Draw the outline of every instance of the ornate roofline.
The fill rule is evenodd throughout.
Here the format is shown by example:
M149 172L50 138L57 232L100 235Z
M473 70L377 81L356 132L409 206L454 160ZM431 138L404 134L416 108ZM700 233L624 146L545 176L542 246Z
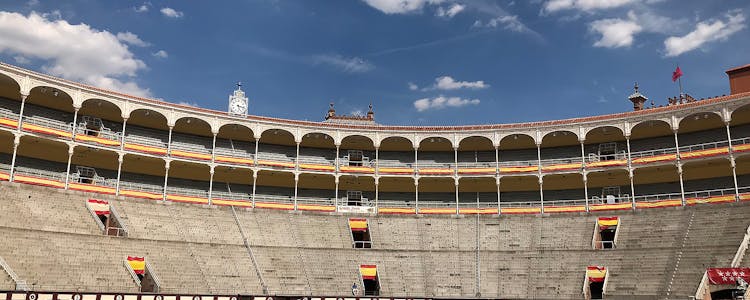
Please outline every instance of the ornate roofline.
M53 82L100 96L118 98L127 102L149 104L190 113L197 113L235 120L239 119L264 123L272 123L270 125L287 125L312 128L322 128L334 130L360 130L365 129L375 131L408 132L456 132L471 131L528 130L543 128L551 128L567 126L586 126L609 122L633 122L644 119L658 119L668 117L670 113L686 111L693 111L700 108L716 111L721 110L711 107L736 100L750 97L750 92L721 96L684 104L645 109L640 111L631 111L602 115L553 120L517 123L472 125L434 126L376 125L346 124L305 121L253 115L249 115L245 118L239 118L220 111L183 105L116 92L56 77L0 62L0 69L13 73L20 77L33 77L41 81Z

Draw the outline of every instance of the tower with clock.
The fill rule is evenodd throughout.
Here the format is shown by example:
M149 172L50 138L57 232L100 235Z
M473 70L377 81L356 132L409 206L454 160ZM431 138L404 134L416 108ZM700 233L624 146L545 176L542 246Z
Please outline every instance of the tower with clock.
M248 112L248 99L245 95L244 91L242 91L241 86L242 86L241 82L237 82L237 89L233 93L233 94L229 96L228 111L229 115L239 116L243 116L241 117L247 116Z

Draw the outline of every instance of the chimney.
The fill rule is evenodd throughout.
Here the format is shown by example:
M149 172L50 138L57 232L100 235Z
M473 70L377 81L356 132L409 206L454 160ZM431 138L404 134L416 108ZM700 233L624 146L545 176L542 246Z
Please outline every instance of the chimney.
M730 69L725 72L729 76L730 90L730 94L735 94L747 92L750 92L750 64Z
M634 111L639 111L644 109L644 103L647 102L648 98L643 95L639 92L639 88L637 82L636 82L634 86L634 93L629 96L629 100L633 103L633 107Z
M369 109L367 113L367 118L371 120L374 120L374 115L373 106L371 102L369 105Z

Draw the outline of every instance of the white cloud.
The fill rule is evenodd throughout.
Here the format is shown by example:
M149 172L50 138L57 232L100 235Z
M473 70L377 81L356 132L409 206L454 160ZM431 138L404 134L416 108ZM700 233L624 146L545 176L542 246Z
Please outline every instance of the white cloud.
M446 0L364 0L365 3L376 9L377 9L386 14L401 14L410 13L414 12L421 11L423 7L427 4L439 4L444 2Z
M177 103L178 105L194 107L199 107L199 105L194 101L181 101Z
M312 57L313 64L325 64L333 66L341 69L346 72L351 73L361 73L366 72L371 70L375 67L370 63L361 58L357 57L353 57L349 58L338 55L317 55Z
M415 91L419 89L419 87L415 84L411 82L408 82L408 86L410 90Z
M168 53L164 50L160 50L152 54L154 56L158 58L160 58L164 59L168 57Z
M184 16L183 12L178 11L172 8L166 7L164 9L163 7L160 11L164 16L172 18L180 18Z
M448 9L447 10L440 6L436 12L436 16L441 17L451 18L463 11L466 7L466 6L461 4L455 3Z
M27 58L23 56L19 55L13 57L14 61L19 64L28 64L32 62Z
M27 1L26 5L29 7L31 7L39 5L39 0L30 0L28 1Z
M143 13L148 12L151 6L151 3L149 2L145 2L141 5L133 8L135 12L139 13Z
M472 26L475 27L483 27L496 28L501 27L505 29L517 32L524 32L528 30L528 29L523 23L518 20L518 16L514 15L506 15L493 18L484 23L480 20L476 20Z
M150 44L140 39L137 35L130 32L121 32L116 35L117 39L121 41L134 46L143 47L149 46Z
M673 57L698 48L707 43L715 41L725 41L730 36L746 27L744 14L739 10L729 11L725 16L727 20L717 20L710 22L707 21L698 23L693 31L683 36L671 36L664 41L664 44L667 57Z
M630 47L634 41L634 35L641 32L644 28L638 23L636 15L631 11L628 15L628 19L604 19L595 21L589 24L589 29L591 32L595 32L601 35L600 39L594 43L594 47L616 48L625 47Z
M421 112L432 109L442 109L448 107L461 107L469 105L478 105L481 101L478 99L466 99L458 97L446 97L442 95L431 99L429 98L424 98L416 100L413 104L417 111Z
M430 88L426 89L450 90L454 90L463 88L474 89L481 89L488 88L490 84L487 84L483 81L475 81L471 82L467 81L457 81L449 76L442 76L435 79L435 84Z
M548 0L542 5L542 13L551 13L564 10L576 10L589 12L596 10L601 10L615 8L631 4L638 0Z
M71 24L64 20L50 20L47 13L42 15L33 12L26 16L18 13L0 12L0 52L31 59L44 60L43 71L54 75L104 88L142 96L150 96L149 90L141 88L132 80L138 71L147 69L145 63L135 57L126 44L122 42L112 33L95 29L86 24Z

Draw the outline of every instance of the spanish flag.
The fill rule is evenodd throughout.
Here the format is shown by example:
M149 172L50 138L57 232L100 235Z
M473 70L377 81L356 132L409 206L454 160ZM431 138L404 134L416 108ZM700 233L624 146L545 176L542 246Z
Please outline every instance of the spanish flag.
M141 275L145 273L145 261L144 257L134 257L128 256L127 259L128 263L135 274Z
M604 230L609 228L610 227L618 226L619 224L619 217L599 217L597 222L600 229L600 230Z
M375 265L360 265L360 273L362 277L363 280L375 280L377 276L377 266Z
M349 220L349 224L351 231L366 231L368 230L368 226L367 219L357 218L350 218Z
M605 267L601 266L588 266L587 268L587 272L586 272L589 282L603 282L606 276L607 271Z
M98 215L109 215L110 213L110 208L108 202L109 201L93 199L89 199L88 202L90 208Z

